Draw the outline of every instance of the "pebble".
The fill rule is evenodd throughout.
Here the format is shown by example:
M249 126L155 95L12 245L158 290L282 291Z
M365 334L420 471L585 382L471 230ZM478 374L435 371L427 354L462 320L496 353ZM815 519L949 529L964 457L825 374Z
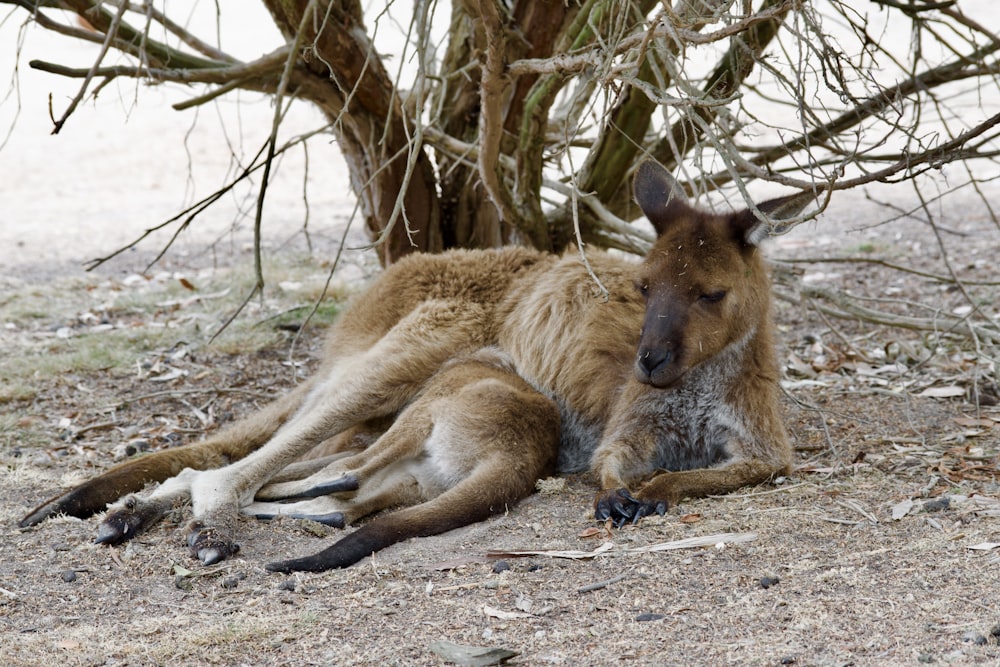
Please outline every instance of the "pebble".
M937 512L949 509L950 505L950 500L949 496L943 496L936 499L930 500L924 503L922 508L924 512Z
M659 620L665 618L665 615L656 613L646 612L638 615L635 620L639 622L647 622Z
M969 631L964 633L962 637L962 641L966 643L971 643L977 645L985 645L987 641L986 637L979 633L974 631Z
M512 569L510 563L504 560L499 560L494 563L492 568L492 572L498 574Z
M69 583L75 582L77 579L77 573L73 570L65 570L61 573L61 577L64 582Z
M762 588L767 589L777 584L781 581L778 577L766 576L760 579L759 582Z

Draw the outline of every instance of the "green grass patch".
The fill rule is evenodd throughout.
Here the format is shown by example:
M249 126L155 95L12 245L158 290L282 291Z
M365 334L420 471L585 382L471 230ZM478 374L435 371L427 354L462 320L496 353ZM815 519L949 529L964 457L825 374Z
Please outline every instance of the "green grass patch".
M252 270L202 272L191 276L161 275L149 280L136 277L123 281L86 277L38 286L14 286L0 304L0 404L32 400L39 394L39 384L63 375L108 372L115 374L134 372L141 360L184 344L190 347L227 354L252 354L266 348L287 345L290 337L316 307L308 324L312 327L325 327L337 317L345 296L343 289L332 289L317 306L328 272L313 261L291 261L287 263L271 262L264 268L268 283L263 293L244 303L255 282ZM241 313L223 330L223 325L243 306Z

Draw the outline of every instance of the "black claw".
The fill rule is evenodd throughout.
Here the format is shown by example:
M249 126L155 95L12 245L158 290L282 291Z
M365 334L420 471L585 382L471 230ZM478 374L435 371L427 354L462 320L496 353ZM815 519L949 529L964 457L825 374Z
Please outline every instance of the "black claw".
M122 512L116 512L107 516L103 522L99 525L95 543L100 544L117 545L132 537L141 525L141 519L133 514Z
M154 523L159 517L155 513L138 511L135 501L127 501L123 508L110 512L98 527L95 543L100 544L117 545L134 537Z
M189 528L187 540L192 557L196 558L206 565L210 565L220 562L240 551L240 545L223 538L212 528L207 528L199 522L193 522Z
M667 503L661 500L647 501L636 499L625 487L614 490L606 490L600 493L595 501L595 518L599 521L605 521L611 519L614 526L619 529L628 523L635 525L643 518L653 513L663 516L667 509Z

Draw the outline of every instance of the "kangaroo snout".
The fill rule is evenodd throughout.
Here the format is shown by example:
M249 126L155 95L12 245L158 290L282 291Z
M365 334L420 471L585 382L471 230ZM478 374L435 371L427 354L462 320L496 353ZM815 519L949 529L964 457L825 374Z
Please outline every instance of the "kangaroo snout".
M636 378L639 382L659 388L667 387L675 381L679 375L675 362L676 356L673 349L660 347L640 347L637 353L634 369Z

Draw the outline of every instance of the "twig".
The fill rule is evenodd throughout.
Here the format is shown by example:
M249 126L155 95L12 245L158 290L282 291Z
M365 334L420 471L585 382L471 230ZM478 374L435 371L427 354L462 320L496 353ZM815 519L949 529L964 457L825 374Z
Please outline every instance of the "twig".
M238 80L245 88L267 92L273 91L274 85L264 87L261 83L274 76L286 61L288 56L288 47L283 47L252 62L229 64L222 66L195 68L169 68L119 65L93 68L74 68L36 59L29 61L29 66L35 69L71 78L104 77L114 77L147 78L157 81L166 81L180 83L210 83L227 84Z
M953 277L927 272L897 264L880 258L860 257L846 257L833 256L827 257L780 258L773 260L778 263L798 264L803 263L807 264L830 263L860 263L877 265L897 271L944 283L953 283L957 280ZM986 286L1000 286L1000 281L983 281L971 280L962 278L961 282L967 285Z
M742 33L760 23L773 20L783 15L799 3L794 0L788 0L775 6L770 7L716 31L705 33L660 22L647 30L638 31L617 42L610 54L604 45L595 45L582 52L567 54L558 54L549 58L537 59L523 59L512 62L507 68L507 73L513 77L531 74L575 74L589 68L603 66L614 58L619 57L653 39L669 37L678 42L689 45L703 45L721 41Z
M82 85L59 120L52 119L55 124L51 134L58 134L70 116L75 110L85 95L91 81L95 75L108 51L126 10L126 6L122 4L113 18L110 26L107 31L99 53L93 64L86 73Z
M797 288L801 299L777 290L775 296L796 305L802 305L803 298L810 300L809 305L822 313L841 319L857 320L896 328L939 333L950 333L964 338L967 328L977 336L993 344L1000 344L1000 331L993 325L972 323L968 318L959 318L944 314L931 318L924 318L892 314L864 307L856 303L850 294L817 286L802 286ZM822 299L836 304L836 308L813 299Z
M517 219L513 212L510 194L498 177L500 146L504 126L502 115L503 96L507 86L504 79L505 73L504 51L505 47L505 29L501 21L496 0L479 0L479 7L484 26L486 41L486 55L480 88L480 99L479 144L480 148L478 160L479 173L484 187L496 209L501 221L516 225Z
M219 394L243 394L249 396L266 400L270 400L275 399L273 395L247 390L232 388L206 388L202 389L191 389L169 390L148 393L126 398L116 403L101 407L98 411L105 411L111 409L118 409L131 403L157 398L168 397L179 397L185 395L210 393Z
M626 579L627 575L625 574L621 574L609 579L584 586L577 589L577 593L581 594L591 592L602 589Z

